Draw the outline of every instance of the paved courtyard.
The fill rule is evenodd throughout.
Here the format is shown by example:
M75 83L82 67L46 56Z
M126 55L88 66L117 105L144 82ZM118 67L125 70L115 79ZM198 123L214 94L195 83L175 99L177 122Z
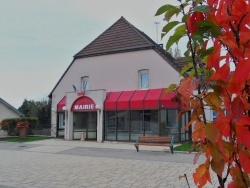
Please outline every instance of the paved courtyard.
M179 176L187 175L190 187L195 187L192 177L195 167L192 163L194 154L177 153L171 154L171 152L161 147L141 147L139 152L137 153L134 147L131 143L102 143L74 141L67 141L50 139L48 140L25 143L10 143L0 142L0 188L69 188L131 188L174 188L185 188L189 186L184 178L179 179ZM219 185L210 185L206 187L216 187ZM216 177L212 176L214 182L216 182Z

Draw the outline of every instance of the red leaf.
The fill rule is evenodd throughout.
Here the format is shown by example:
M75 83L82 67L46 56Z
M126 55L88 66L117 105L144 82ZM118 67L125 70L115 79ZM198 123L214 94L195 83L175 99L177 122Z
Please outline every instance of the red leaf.
M237 98L236 96L232 102L232 106L231 106L233 114L233 117L237 119L238 119L243 115L244 111L244 104L240 98L239 95Z
M222 67L216 69L218 70L210 77L210 80L218 81L227 82L229 78L230 68L228 63L225 63Z
M242 144L247 147L250 147L250 132L248 128L248 127L238 124L236 126L237 142L238 144Z
M242 61L241 61L237 64L235 72L235 77L238 82L238 83L242 83L243 82L244 84L249 74L250 70L250 60L244 60Z
M239 160L241 165L243 169L246 173L250 174L250 156L245 152L244 151L240 151L239 156Z
M193 93L194 89L196 89L198 84L197 80L195 80L193 76L189 76L191 77L188 77L182 80L178 89L177 90L181 95L187 99L191 98L190 97Z
M207 182L208 180L211 184L210 172L209 174L209 169L206 164L201 164L196 170L194 174L193 175L194 181L195 183L199 188L204 186Z
M198 159L202 152L200 150L199 152L195 154L194 160L194 164L196 164L198 160Z
M246 126L250 126L250 117L246 115L243 114L239 120L238 120L237 124Z
M209 56L207 62L207 68L215 68L217 70L219 67L220 62L220 58L221 44L219 42L215 41L214 44L214 50Z
M229 116L225 116L224 114L219 113L217 116L217 122L216 120L215 124L218 128L223 136L227 137L225 138L229 137L230 133L230 124L231 118Z
M189 32L192 33L193 33L198 29L197 24L198 23L203 20L204 20L204 16L203 13L199 12L195 12L189 16L187 20L187 24Z
M235 181L231 181L228 185L228 188L235 188L240 187L240 186L239 182Z
M228 83L229 83L228 86L228 88L227 88L230 93L233 94L233 93L238 94L241 92L245 85L245 84L244 82L240 83L236 79L234 76L234 74L231 74L231 77Z

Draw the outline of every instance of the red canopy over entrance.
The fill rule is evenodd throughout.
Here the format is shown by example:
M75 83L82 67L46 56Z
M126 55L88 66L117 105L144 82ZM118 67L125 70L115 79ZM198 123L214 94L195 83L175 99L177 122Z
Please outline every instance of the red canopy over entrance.
M96 105L95 103L91 98L84 96L82 97L81 97L77 99L76 99L71 108L72 111L85 111L98 110L96 109Z

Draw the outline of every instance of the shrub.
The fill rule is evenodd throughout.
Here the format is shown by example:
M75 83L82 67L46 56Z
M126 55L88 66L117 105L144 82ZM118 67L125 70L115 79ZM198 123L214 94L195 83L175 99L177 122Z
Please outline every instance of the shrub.
M28 121L29 123L29 127L30 129L34 128L37 124L38 122L37 118L33 117L22 117L18 118L7 118L2 120L1 125L1 129L5 131L8 131L8 135L12 135L15 131L16 126L17 122L24 121Z

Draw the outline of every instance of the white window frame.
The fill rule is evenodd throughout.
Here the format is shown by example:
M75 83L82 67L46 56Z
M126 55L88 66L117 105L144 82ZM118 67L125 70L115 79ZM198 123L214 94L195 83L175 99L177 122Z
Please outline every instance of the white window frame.
M59 113L58 116L58 125L59 123L58 128L61 129L65 129L65 114L61 113Z
M81 89L82 91L86 91L89 90L89 76L83 76L85 77L81 77ZM87 83L87 84L85 88L84 88L86 81Z
M149 70L147 69L142 69L144 70L139 70L138 73L138 86L140 90L144 90L145 88L145 90L150 88L150 77ZM142 84L142 79L141 78L143 74L148 74L148 83L147 87L143 87Z

